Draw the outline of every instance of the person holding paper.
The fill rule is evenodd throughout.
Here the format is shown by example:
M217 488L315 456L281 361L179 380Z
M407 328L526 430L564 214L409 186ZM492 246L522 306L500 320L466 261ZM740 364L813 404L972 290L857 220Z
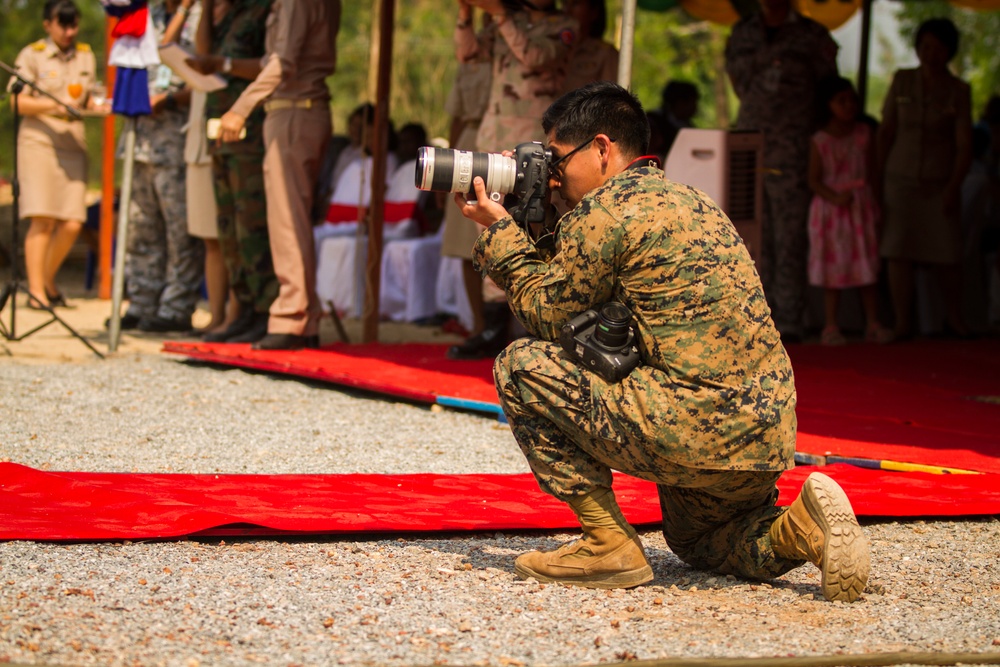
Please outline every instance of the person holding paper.
M162 64L149 70L149 90L152 115L138 117L136 121L135 167L129 215L129 229L125 268L129 307L121 322L122 329L137 329L148 332L187 332L191 330L191 319L199 298L203 271L204 247L200 240L189 235L187 227L185 141L184 130L190 93L182 79ZM177 41L183 46L192 46L196 23L177 0L166 0L149 5L150 17L160 43L176 13L182 13L185 19ZM122 144L118 151L122 158Z

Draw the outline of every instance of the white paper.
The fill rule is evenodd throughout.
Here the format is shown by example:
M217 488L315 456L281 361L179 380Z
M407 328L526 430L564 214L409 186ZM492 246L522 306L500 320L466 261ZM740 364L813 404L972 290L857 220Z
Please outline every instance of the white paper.
M162 62L169 67L189 85L194 90L205 92L212 92L226 87L226 80L218 74L205 75L193 69L185 62L194 55L178 45L174 43L159 47L159 55Z

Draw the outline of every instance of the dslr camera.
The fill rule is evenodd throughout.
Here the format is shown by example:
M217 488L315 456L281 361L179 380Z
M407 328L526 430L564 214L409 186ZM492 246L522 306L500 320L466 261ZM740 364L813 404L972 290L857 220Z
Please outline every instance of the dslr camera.
M425 146L419 149L416 165L415 178L416 187L425 191L465 193L470 200L475 198L473 180L477 175L483 178L486 190L494 201L501 202L517 223L523 227L530 223L541 223L545 221L547 188L551 153L538 142L520 143L514 150L514 158L497 153L466 151Z
M560 345L576 361L609 382L619 382L641 363L639 353L635 343L635 332L632 323L632 313L620 302L609 302L596 309L588 310L574 318L562 327L560 334Z

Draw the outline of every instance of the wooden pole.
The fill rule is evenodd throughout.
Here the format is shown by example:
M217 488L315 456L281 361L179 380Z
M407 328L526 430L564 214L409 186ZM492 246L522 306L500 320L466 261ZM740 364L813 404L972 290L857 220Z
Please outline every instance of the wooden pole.
M388 130L391 80L390 76L393 50L394 0L382 0L379 15L379 40L377 72L377 88L375 108L375 135L373 139L373 163L371 183L372 193L370 198L367 264L366 268L367 286L365 304L362 314L363 322L362 341L368 343L377 341L380 312L380 272L383 238L383 231Z
M105 300L112 297L112 262L114 230L115 164L115 117L111 113L103 119L102 146L102 192L100 212L98 265L99 280L98 297ZM107 64L114 41L112 31L118 19L108 16L106 22L105 51L106 62L105 73L108 101L112 99L115 81L116 67Z
M869 69L869 57L871 22L871 16L873 8L873 0L863 0L862 5L862 22L860 40L861 41L860 48L859 67L857 79L857 86L861 113L865 113L866 109L868 75Z

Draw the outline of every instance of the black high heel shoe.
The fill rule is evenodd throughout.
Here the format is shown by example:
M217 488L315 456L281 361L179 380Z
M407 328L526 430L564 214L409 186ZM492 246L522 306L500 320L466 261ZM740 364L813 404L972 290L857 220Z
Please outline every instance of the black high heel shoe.
M64 296L59 292L51 293L46 290L46 295L49 302L50 307L68 307L68 304Z

